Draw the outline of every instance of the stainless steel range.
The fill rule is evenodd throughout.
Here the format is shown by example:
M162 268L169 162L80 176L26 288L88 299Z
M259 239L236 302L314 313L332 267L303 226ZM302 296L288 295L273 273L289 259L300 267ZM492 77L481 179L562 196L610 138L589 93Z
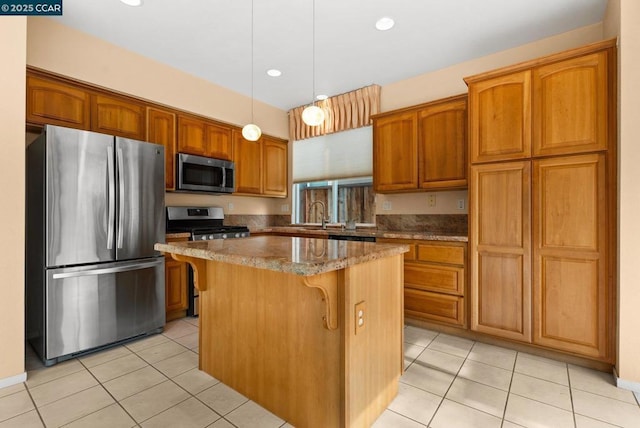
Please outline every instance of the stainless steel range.
M239 238L249 237L250 233L248 227L244 226L227 226L223 224L224 220L224 215L222 207L177 207L167 207L166 224L166 233L172 233L189 232L191 241ZM198 316L198 301L199 297L198 290L194 287L192 270L189 266L189 278L188 282L189 298L189 307L187 311L187 315L192 316Z

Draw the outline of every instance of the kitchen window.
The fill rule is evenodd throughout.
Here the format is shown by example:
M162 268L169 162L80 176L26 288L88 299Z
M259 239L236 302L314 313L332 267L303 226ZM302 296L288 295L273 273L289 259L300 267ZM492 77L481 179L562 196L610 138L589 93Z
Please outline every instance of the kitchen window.
M332 223L345 223L352 220L359 224L375 224L375 197L373 190L371 176L362 178L357 178L317 181L293 184L293 223L303 224L308 223L321 223L323 214ZM323 213L322 204L325 208L327 213ZM314 203L318 201L322 203Z

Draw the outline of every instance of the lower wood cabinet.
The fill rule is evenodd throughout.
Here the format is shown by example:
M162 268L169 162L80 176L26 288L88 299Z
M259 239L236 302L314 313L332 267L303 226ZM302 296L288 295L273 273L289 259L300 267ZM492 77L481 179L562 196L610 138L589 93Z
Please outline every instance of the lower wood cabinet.
M404 256L404 304L406 317L443 323L459 327L467 327L465 304L466 282L466 258L467 244L463 242L450 242L415 240L378 239L377 242L385 242L409 245L410 249Z
M187 263L176 261L169 255L165 255L165 303L166 321L186 316L186 311L188 307L188 267ZM171 242L188 241L188 238L168 238L166 242Z

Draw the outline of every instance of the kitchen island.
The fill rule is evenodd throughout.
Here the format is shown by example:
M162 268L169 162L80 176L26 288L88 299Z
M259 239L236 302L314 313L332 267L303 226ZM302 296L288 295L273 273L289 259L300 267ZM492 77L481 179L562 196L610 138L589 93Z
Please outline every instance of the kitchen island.
M195 283L200 292L200 309L199 364L201 369L295 426L304 427L369 427L397 394L398 381L403 370L403 253L409 250L407 246L291 237L262 236L251 238L156 244L156 250L171 253L174 259L190 263L194 269Z

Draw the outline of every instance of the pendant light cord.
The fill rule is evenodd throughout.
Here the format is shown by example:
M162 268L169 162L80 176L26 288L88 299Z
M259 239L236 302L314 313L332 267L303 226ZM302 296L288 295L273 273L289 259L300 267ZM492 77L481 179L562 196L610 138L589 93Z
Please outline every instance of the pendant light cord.
M252 0L251 3L251 123L254 124L254 0Z
M311 105L315 105L315 0L312 0L312 101Z

